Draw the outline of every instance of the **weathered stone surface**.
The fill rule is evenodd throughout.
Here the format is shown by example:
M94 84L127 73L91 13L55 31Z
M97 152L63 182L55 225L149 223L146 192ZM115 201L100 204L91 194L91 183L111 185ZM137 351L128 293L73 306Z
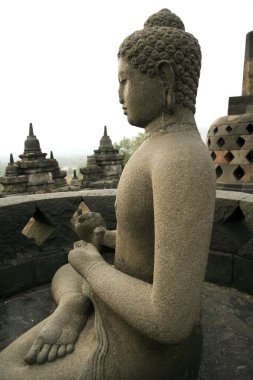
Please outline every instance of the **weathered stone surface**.
M0 350L4 349L9 344L20 335L41 321L41 319L46 318L52 311L54 307L54 304L51 293L50 288L48 284L43 286L37 287L25 292L21 293L16 296L0 301Z
M210 251L209 253L208 260L207 268L205 278L206 281L217 284L225 286L231 286L232 282L233 270L233 255L227 253Z
M11 204L5 206L6 198L1 198L0 215L0 262L5 262L11 259L15 259L18 253L23 254L27 252L37 252L38 248L32 241L27 239L22 233L23 228L24 228L28 221L33 215L36 209L34 202L17 203L16 204L14 200Z
M239 256L251 259L253 259L253 238L252 238L246 242L238 251L238 254Z
M234 289L230 289L206 283L204 287L202 295L203 307L203 326L204 336L202 361L198 378L198 380L252 380L253 376L253 363L252 358L253 336L253 300L252 296L242 293Z
M220 190L216 191L216 200L214 218L214 223L221 222L222 222L228 219L239 205L240 199L237 192L231 192L219 191Z
M71 225L70 220L74 212L83 199L94 211L101 213L107 224L108 228L115 229L116 222L114 206L116 194L116 190L84 190L79 192L71 192L47 194L42 194L6 197L0 199L0 243L1 247L0 254L0 263L6 262L17 259L17 255L29 255L34 254L40 251L47 251L60 250L64 248L71 248L73 244L78 238ZM55 229L52 233L39 247L33 239L29 239L22 234L22 230L34 215L39 215L39 218L47 223Z
M222 191L216 191L216 203L214 217L214 221L210 246L211 250L237 254L250 257L251 255L251 247L250 242L253 237L253 228L252 217L253 207L252 209L253 201L253 196L250 194L238 193L240 192Z
M240 201L240 207L242 211L245 216L246 221L253 226L253 197L248 196L248 197Z
M33 259L34 267L35 282L35 286L46 283L51 281L53 277L56 272L60 267L68 262L67 258L68 254L68 252L62 251L53 253L55 252L40 253L37 257Z
M253 297L238 291L207 283L205 283L202 291L203 313L203 332L204 338L202 360L198 380L252 380L253 370L252 356L253 336L252 330L253 322ZM50 286L47 284L10 298L0 303L0 351L19 336L32 327L51 314L55 306L51 295Z
M246 292L250 294L253 294L253 260L235 256L234 259L233 281L233 286L238 289L244 292Z
M35 277L33 261L31 259L27 259L13 265L0 265L0 297L4 297L12 295L17 293L22 290L27 289L34 287L36 283L35 281Z

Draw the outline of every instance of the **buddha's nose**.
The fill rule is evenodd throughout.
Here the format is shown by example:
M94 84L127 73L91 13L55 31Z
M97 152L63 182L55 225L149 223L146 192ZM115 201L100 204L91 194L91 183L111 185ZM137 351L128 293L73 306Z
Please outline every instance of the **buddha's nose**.
M123 104L124 103L123 92L120 88L118 91L119 99L120 104Z

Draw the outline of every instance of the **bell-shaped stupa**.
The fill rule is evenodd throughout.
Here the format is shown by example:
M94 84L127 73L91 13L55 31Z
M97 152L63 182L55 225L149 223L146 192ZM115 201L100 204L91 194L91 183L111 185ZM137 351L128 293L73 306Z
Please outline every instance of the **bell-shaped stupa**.
M111 140L107 133L107 128L105 125L104 129L104 133L100 141L99 148L95 150L93 155L87 157L87 163L86 167L80 169L80 171L83 175L82 188L117 188L118 184L123 168L124 155L120 154L118 149L114 148Z
M229 97L228 115L217 119L212 124L208 132L207 139L207 145L215 166L217 181L217 189L247 192L248 193L253 193L253 30L246 35L246 41L243 78L242 91L242 96L234 97Z

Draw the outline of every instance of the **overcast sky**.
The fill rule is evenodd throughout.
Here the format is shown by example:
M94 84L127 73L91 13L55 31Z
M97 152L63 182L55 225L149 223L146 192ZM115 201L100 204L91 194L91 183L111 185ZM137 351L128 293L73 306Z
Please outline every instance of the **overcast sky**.
M227 114L228 97L241 95L245 42L246 34L253 29L253 0L147 0L143 1L133 0L124 1L118 0L0 0L0 126L1 130L0 143L0 157L13 152L15 161L24 149L24 141L28 133L29 122L33 123L35 136L39 139L43 153L49 153L52 149L56 158L63 153L70 154L79 153L83 154L92 153L98 146L105 124L113 142L121 140L124 136L131 137L137 135L141 130L128 124L118 101L117 57L118 47L124 38L135 30L141 29L147 17L163 8L167 8L178 15L184 23L187 31L191 33L198 39L202 49L202 66L197 101L196 121L203 140L211 123L217 118Z

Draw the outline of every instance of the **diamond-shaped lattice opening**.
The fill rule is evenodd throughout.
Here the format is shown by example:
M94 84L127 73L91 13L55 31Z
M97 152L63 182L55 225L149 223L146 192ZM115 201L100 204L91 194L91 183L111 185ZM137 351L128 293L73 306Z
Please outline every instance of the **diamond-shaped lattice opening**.
M46 216L37 208L34 214L29 220L28 222L23 229L22 232L23 235L30 239L34 239L35 244L39 246L41 246L51 235L54 232L55 228Z
M212 159L215 160L216 156L215 152L212 152L211 155Z
M236 179L239 180L243 177L245 173L244 174L244 170L240 167L242 166L238 166L234 171L233 173Z
M239 137L236 141L237 145L241 148L245 143L245 139L244 139L241 137Z
M247 153L246 157L250 163L253 163L253 152L251 149L251 151Z
M231 126L229 125L225 128L228 133L230 133L232 130Z
M248 126L246 128L251 135L253 132L253 124L249 123L251 124L248 124Z
M211 142L210 138L208 138L207 142L208 148L211 144Z
M224 156L227 161L230 162L234 159L234 156L231 151L228 151L225 156Z
M219 178L223 173L223 172L222 168L218 165L215 170L216 172L216 178Z
M224 139L221 137L220 137L217 142L218 146L221 148L225 143Z
M213 131L214 135L218 132L218 127L215 127Z

